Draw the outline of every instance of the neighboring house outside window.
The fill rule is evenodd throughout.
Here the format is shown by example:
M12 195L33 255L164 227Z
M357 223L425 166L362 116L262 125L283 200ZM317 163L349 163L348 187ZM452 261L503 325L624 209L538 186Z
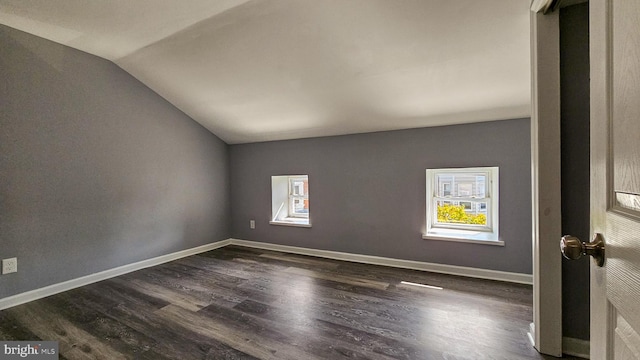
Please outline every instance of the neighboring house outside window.
M475 168L458 168L426 169L426 188L427 192L426 207L426 231L422 238L427 239L478 242L489 243L493 245L505 245L499 238L498 230L499 210L498 202L499 178L498 167L479 167Z
M308 176L299 177L289 176L289 217L299 217L308 218L309 214L308 184Z
M272 176L272 214L270 224L279 225L310 227L309 186L308 179L308 175L282 175L280 176Z

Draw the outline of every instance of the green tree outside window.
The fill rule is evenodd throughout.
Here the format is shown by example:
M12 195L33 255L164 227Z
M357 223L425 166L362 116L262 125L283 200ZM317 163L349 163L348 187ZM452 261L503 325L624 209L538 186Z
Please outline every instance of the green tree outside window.
M482 214L473 215L466 212L464 206L462 205L442 204L444 205L438 205L437 210L438 222L443 223L473 224L476 225L486 225L487 222L486 215Z

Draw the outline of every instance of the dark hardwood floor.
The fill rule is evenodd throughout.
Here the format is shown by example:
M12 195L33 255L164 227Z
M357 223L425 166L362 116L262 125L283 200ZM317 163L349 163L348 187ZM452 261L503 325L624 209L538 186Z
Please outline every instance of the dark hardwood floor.
M0 340L59 340L61 359L341 359L546 359L531 347L526 334L532 315L532 290L529 286L322 259L232 246L223 248L142 270L8 309L0 312ZM441 289L402 284L402 281L435 286Z

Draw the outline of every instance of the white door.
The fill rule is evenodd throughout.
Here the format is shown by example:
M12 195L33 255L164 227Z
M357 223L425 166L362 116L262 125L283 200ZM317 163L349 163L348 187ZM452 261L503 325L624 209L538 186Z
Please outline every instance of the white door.
M590 0L591 123L591 234L602 233L605 243L606 260L603 267L591 264L591 359L640 359L640 0Z

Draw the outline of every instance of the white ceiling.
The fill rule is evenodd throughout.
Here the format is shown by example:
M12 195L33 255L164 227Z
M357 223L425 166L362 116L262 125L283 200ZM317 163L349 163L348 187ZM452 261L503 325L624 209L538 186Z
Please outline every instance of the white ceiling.
M160 0L0 0L0 23L58 42L113 61L228 143L240 143L365 132L524 117L530 115L529 0Z

